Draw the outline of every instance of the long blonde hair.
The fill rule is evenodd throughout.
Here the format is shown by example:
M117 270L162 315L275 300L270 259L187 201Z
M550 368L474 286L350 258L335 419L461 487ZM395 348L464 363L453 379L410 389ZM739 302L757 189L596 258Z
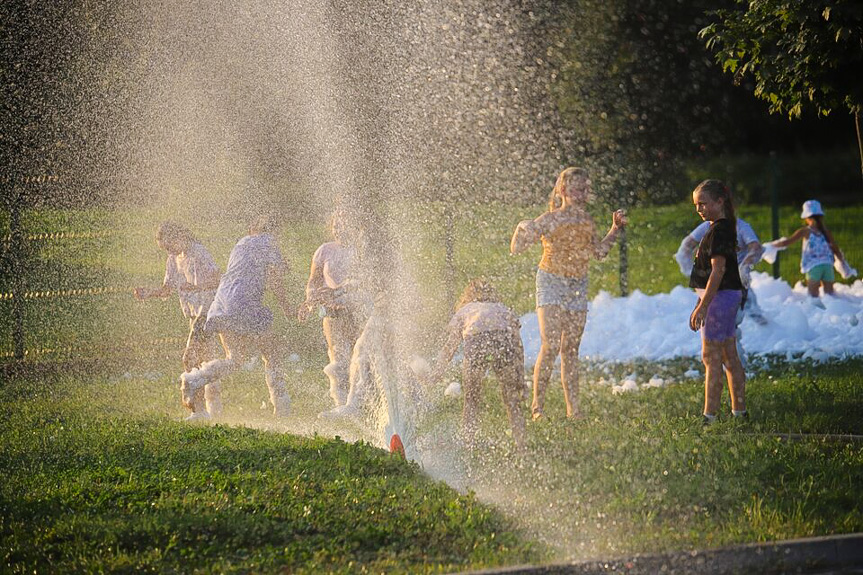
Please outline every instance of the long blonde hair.
M570 167L563 170L559 175L550 195L549 202L549 211L555 210L563 205L563 193L565 189L576 176L583 176L587 177L588 173L585 169L576 167Z

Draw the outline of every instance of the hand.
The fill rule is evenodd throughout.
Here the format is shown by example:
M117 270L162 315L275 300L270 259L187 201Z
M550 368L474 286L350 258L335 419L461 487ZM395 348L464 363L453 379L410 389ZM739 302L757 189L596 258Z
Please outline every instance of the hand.
M311 314L311 307L308 302L308 299L298 306L297 311L297 318L299 322L303 322L307 321ZM287 310L286 313L287 316Z
M625 212L622 208L617 210L612 213L613 221L613 227L618 228L624 228L627 224L627 220Z
M698 331L704 324L706 316L707 310L706 306L703 305L703 301L699 300L699 302L696 306L691 315L689 324L692 331Z

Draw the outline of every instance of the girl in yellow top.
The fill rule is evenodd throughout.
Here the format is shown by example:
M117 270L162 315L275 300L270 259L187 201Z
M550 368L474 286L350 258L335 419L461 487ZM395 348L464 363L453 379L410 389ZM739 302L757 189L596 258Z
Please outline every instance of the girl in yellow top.
M542 241L543 253L536 275L537 312L541 339L541 348L534 368L532 414L534 421L542 416L545 392L557 355L561 355L561 377L567 417L581 418L578 402L578 351L587 315L588 262L591 258L602 259L607 255L626 219L622 209L612 213L613 224L604 238L600 239L594 222L586 209L587 202L593 199L592 183L585 169L570 167L561 172L551 194L548 211L534 219L519 222L511 241L511 254L519 254L538 241Z

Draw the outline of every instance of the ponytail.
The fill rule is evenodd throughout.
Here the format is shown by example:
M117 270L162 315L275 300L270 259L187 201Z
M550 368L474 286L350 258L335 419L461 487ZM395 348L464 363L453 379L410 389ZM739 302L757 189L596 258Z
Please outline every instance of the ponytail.
M695 189L693 193L700 191L707 193L713 201L723 200L724 210L726 218L731 221L733 230L736 238L737 234L736 214L734 206L732 193L729 187L721 180L709 179L701 182Z

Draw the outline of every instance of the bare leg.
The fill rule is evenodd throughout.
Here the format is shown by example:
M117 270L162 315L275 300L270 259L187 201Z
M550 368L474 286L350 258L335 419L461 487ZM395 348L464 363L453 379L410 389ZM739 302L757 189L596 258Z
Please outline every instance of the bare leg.
M560 353L562 320L561 315L563 310L558 306L544 306L537 308L537 313L541 339L541 348L535 364L533 378L533 398L531 407L533 419L537 419L542 415L544 406L545 392L553 370L555 357Z
M828 295L834 295L834 282L822 281L823 289L825 294Z
M702 360L705 367L705 394L704 415L714 415L718 412L721 396L723 368L722 370L723 342L714 342L703 340Z
M812 297L816 298L820 296L819 291L820 283L819 281L807 280L807 286L808 294Z
M731 401L733 411L746 411L745 396L745 373L741 362L737 353L737 348L735 338L729 338L722 343L722 361L726 369L726 373Z
M465 443L469 449L474 449L477 429L477 416L481 395L481 385L485 370L483 362L478 358L474 358L466 355L463 361L463 387L464 403L462 421L462 431Z
M519 448L523 448L525 444L525 420L522 412L521 401L523 385L523 377L524 371L522 349L516 349L516 355L510 363L496 367L495 374L501 386L502 397L512 432L514 441Z
M268 389L270 401L273 406L273 413L278 417L286 417L290 409L290 398L288 394L284 374L278 359L277 347L272 332L268 331L256 337L256 346L260 351L264 364L266 385Z
M580 343L586 319L586 312L563 312L566 323L561 342L561 378L566 406L566 415L570 418L581 418L578 396L579 392L578 371L578 356Z

